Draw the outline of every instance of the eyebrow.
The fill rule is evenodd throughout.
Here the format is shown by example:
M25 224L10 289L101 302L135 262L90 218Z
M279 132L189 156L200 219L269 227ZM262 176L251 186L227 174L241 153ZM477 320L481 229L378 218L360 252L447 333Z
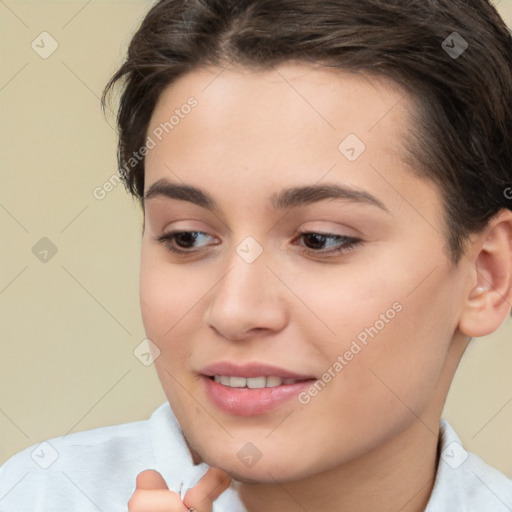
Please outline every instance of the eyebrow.
M277 210L290 209L294 207L307 205L330 199L341 200L354 203L373 205L389 213L389 211L381 201L366 191L336 184L328 183L329 184L302 186L284 189L270 197L270 205ZM219 207L215 200L206 192L194 186L182 184L172 183L165 179L160 179L150 186L144 196L144 200L159 197L187 201L212 211L220 211Z

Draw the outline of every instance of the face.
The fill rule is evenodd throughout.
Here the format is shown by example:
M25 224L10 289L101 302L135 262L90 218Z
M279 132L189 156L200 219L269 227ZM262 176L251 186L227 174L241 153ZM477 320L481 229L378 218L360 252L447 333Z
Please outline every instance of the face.
M447 255L439 191L431 184L416 177L402 160L412 101L394 82L298 64L285 64L271 71L240 69L201 69L184 76L163 92L151 118L148 134L156 144L146 156L145 223L141 249L140 300L146 335L161 350L155 364L162 386L192 448L209 464L223 468L242 481L271 481L276 474L282 481L310 476L336 467L372 451L403 431L432 404L445 371L443 365L457 326L467 270L452 265ZM200 189L209 203L176 188L186 185Z

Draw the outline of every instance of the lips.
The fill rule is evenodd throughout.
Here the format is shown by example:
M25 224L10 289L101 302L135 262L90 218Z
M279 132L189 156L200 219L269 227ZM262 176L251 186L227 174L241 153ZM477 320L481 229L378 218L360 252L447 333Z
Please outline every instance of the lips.
M202 379L206 394L213 404L227 414L239 416L253 416L268 413L295 397L316 379L312 376L293 372L271 365L256 363L241 365L225 362L219 362L202 369Z
M298 381L294 384L282 385L274 387L268 387L256 389L245 388L234 388L220 384L211 378L203 376L202 380L204 387L204 392L211 403L224 413L234 416L250 416L263 415L271 412L283 405L292 403L292 407L300 407L298 400L295 400L295 405L293 405L293 399L298 397L299 394L312 384L313 380Z

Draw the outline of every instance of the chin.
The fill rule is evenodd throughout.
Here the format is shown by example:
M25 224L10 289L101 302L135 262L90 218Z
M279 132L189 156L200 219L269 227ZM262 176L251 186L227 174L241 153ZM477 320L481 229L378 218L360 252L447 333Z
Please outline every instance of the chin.
M236 472L232 472L231 475L232 479L237 481L238 482L246 484L251 484L255 485L264 483L273 482L275 481L272 479L269 480L268 478L264 480L255 478L248 478L246 475L240 474Z
M263 468L256 470L254 468L241 471L236 470L230 471L232 478L240 482L248 484L275 484L277 480L280 482L291 481L297 478L293 475L284 475L277 471L268 471Z
M233 478L240 482L251 484L262 484L266 483L273 484L277 481L282 482L297 480L307 476L308 470L298 470L294 466L290 467L289 465L285 467L279 465L276 460L266 460L264 463L263 459L257 463L252 467L246 467L238 461L228 461L224 460L218 460L219 464L215 465L230 473Z

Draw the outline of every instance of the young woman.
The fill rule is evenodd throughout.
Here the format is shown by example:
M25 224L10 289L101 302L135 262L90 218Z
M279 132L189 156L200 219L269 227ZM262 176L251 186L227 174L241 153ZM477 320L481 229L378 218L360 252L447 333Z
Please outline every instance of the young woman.
M118 121L120 173L128 190L138 199L144 213L140 276L141 313L158 374L169 403L156 410L150 420L73 434L54 446L61 455L59 465L36 473L23 496L5 500L4 510L97 510L143 512L399 511L403 512L512 511L512 483L507 477L466 451L441 413L456 368L471 339L494 332L510 314L512 293L512 39L505 25L488 1L358 0L161 0L151 8L130 44L126 61L108 84L104 97L119 82L123 82ZM0 481L5 489L28 468L20 453L3 466ZM89 498L78 508L70 481Z

